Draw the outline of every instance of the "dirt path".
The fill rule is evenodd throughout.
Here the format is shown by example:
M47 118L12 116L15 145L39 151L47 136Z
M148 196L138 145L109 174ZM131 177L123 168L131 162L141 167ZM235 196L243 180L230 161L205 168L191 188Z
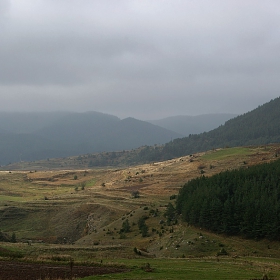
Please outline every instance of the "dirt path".
M0 279L11 280L32 280L57 279L71 279L71 271L70 266L63 265L45 264L37 264L18 262L4 261L0 261ZM128 270L124 268L110 267L98 267L76 266L74 264L72 271L72 277L84 277L92 275L98 275L111 273L115 273L127 271Z

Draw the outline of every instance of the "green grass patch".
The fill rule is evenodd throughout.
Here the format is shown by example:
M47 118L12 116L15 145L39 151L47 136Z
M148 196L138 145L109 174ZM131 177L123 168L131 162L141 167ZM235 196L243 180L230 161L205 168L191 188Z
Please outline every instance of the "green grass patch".
M16 250L13 249L13 250L8 249L3 247L0 247L0 258L9 258L13 259L18 258L23 258L24 255L20 252Z
M0 202L6 202L10 201L11 203L11 201L16 202L21 202L26 201L26 198L25 197L17 196L1 195L0 196Z
M89 181L86 181L86 187L91 187L95 185L96 183L96 179L93 179Z
M243 147L236 147L232 148L227 148L219 150L212 151L207 153L201 157L202 159L209 160L221 160L230 157L235 157L246 156L252 154L253 152L251 149Z
M248 261L245 259L241 259L235 260L231 258L211 259L206 258L204 259L149 259L127 260L122 260L126 265L131 266L132 271L125 273L112 274L82 278L87 280L102 279L152 279L156 280L163 279L167 280L184 279L200 279L211 280L238 279L242 280L246 279L261 278L265 272L270 278L276 278L280 276L279 267L267 261ZM150 271L146 271L146 264L149 263Z

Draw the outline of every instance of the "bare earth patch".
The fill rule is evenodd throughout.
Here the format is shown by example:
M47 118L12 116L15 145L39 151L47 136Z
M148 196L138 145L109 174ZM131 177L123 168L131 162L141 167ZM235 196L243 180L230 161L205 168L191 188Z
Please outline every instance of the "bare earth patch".
M11 280L28 280L61 279L68 279L80 277L84 277L94 275L99 275L111 273L118 273L128 271L128 269L115 267L103 266L98 267L80 266L73 265L72 276L70 266L62 265L46 264L24 263L22 262L0 261L0 279Z

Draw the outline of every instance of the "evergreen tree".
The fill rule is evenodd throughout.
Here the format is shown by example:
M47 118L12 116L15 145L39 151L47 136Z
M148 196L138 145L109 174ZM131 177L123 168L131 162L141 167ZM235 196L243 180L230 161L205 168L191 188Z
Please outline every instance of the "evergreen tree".
M122 224L121 233L126 233L130 232L131 227L130 226L128 219L126 219Z
M182 218L190 224L201 227L215 232L219 232L234 235L238 234L250 238L259 238L280 239L280 160L271 163L254 166L247 169L243 169L223 172L208 178L204 176L190 181L180 190L176 203L176 209L179 214L182 214Z
M142 235L142 237L147 237L148 235L148 226L146 225L145 218L143 215L138 221L138 226L140 231Z

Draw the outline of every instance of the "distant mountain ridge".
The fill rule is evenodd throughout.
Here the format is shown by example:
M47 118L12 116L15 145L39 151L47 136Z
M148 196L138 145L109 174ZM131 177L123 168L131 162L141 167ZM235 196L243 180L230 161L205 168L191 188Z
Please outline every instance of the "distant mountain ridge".
M7 162L9 156L14 155L14 162L19 162L19 155L22 160L32 160L49 157L66 157L70 153L77 156L70 159L71 163L67 164L67 159L56 160L52 161L55 166L69 166L73 169L76 164L81 168L100 166L122 166L166 160L217 148L253 145L265 145L271 143L280 143L280 97L279 97L249 112L229 120L215 129L198 134L191 134L186 138L158 126L131 118L121 120L117 117L107 116L108 120L105 124L97 121L94 125L83 115L79 116L78 121L73 115L71 123L67 123L67 116L44 128L32 134L15 134L2 132L8 128L0 126L0 142L1 162ZM21 151L23 147L28 147L26 155ZM47 164L49 169L53 166L50 160ZM87 149L92 151L86 153ZM98 113L101 118L102 113ZM42 168L45 163L41 163ZM82 129L83 125L87 128Z
M162 161L187 155L217 148L253 145L265 145L271 143L280 143L280 97L279 97L249 112L229 120L223 125L221 125L217 128L210 131L198 134L192 134L187 137L178 138L161 145L143 145L136 149L130 150L120 150L115 152L89 153L79 156L73 157L66 159L55 159L28 164L26 168L30 168L36 166L42 168L59 168L63 166L65 168L82 168L102 166L121 166L134 165ZM139 123L143 125L146 123L130 118L120 121L121 125L129 124L134 129L131 137L137 138L139 134L138 125L133 126L133 123ZM22 167L18 164L6 168L18 169ZM118 126L117 133L123 134L121 126ZM152 124L149 124L151 129L153 130Z
M155 120L149 120L150 123L154 124L181 134L185 136L189 136L189 134L198 134L203 132L207 132L218 127L223 124L227 121L237 116L237 114L230 114L223 113L219 114L206 114L194 116L183 115L177 116L168 117L163 119Z
M173 140L161 146L146 146L133 151L127 152L126 154L118 153L114 155L114 159L112 162L112 155L101 154L93 156L89 159L91 163L90 166L122 165L135 165L144 163L148 163L167 160L183 156L218 148L242 146L255 145L265 145L271 143L280 143L280 97L279 97L249 112L226 121L224 125L220 125L219 127L208 132L204 132L199 134L192 134L187 137L179 138Z
M65 112L43 113L10 113L0 112L0 164L5 165L11 162L30 161L58 157L65 157L82 154L91 153L96 153L106 151L129 150L144 145L164 144L174 138L183 137L180 134L146 122L130 118L122 120L115 116L110 115L97 112L77 113Z
M141 161L147 161L164 160L179 157L193 153L205 151L215 148L230 146L229 147L249 145L264 145L270 143L280 143L280 97L279 97L249 112L229 120L224 124L213 130L199 134L194 134L184 138L176 139L167 143L160 149L156 150L151 147L141 152Z

